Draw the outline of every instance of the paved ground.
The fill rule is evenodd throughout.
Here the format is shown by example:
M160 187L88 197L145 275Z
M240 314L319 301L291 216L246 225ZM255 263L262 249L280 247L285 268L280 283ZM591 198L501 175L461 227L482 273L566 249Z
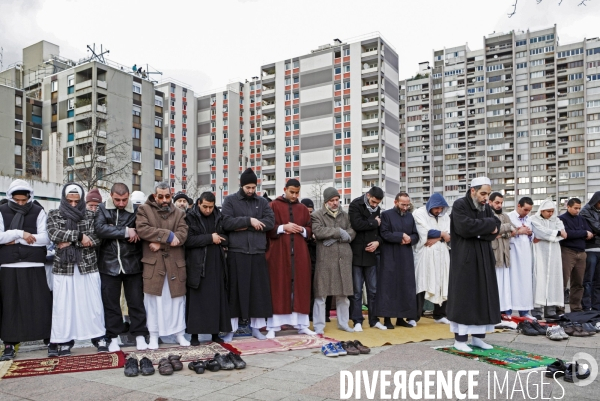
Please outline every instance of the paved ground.
M122 369L0 380L0 400L69 400L124 400L128 401L149 400L324 400L340 398L340 370L362 370L372 372L376 370L405 371L409 373L414 370L438 370L442 371L475 370L479 371L475 393L481 399L541 399L539 375L532 375L527 384L527 377L521 373L519 381L515 373L501 368L435 351L430 347L451 344L447 340L373 348L369 355L326 358L316 350L305 350L266 354L244 357L249 366L244 370L221 372L198 375L186 368L170 376L160 376L157 372L154 376L130 378L124 377ZM489 335L487 340L491 343L569 360L578 352L584 352L599 360L600 334L586 338L574 338L556 343L543 337L529 337L506 332ZM598 400L600 392L600 377L589 386L579 387L559 379L562 386L550 379L544 379L543 397L567 400ZM507 387L501 395L498 391L495 398L491 392L488 398L488 372L503 376L508 372L510 390L517 390L509 396ZM26 357L44 356L41 351L31 351ZM466 391L466 383L464 379L461 383L461 391ZM380 391L377 387L374 399L380 399ZM361 399L367 399L363 387ZM405 398L411 399L408 393Z

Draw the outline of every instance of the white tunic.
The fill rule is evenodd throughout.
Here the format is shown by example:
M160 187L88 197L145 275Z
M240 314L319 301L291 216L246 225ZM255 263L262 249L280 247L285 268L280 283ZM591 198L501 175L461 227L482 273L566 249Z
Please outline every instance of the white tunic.
M439 241L429 248L425 246L429 230L434 230L450 232L450 217L445 213L436 219L427 212L426 206L422 206L413 213L414 218L419 236L419 240L414 249L414 253L416 284L416 293L425 292L425 298L434 304L440 305L447 300L448 291L450 260L449 250L446 243Z
M498 286L499 297L500 303L500 311L505 311L512 310L511 296L510 275L510 269L503 265L502 267L495 267Z
M561 252L559 241L564 239L557 233L564 229L564 225L562 221L554 216L549 219L545 219L540 216L536 215L532 217L533 229L536 238L541 241L533 245L535 258L534 271L534 302L536 306L564 306L563 279Z
M519 311L530 311L533 307L533 263L532 238L526 235L518 235L511 238L510 255L510 267L511 297L512 309ZM528 216L521 220L516 210L507 214L514 225L517 229L524 225L532 229L531 218Z
M60 344L75 340L87 340L106 335L104 313L101 295L101 281L99 272L85 274L81 274L77 265L75 265L73 276L53 274L53 298L51 342Z
M186 327L185 320L185 296L172 298L166 276L165 277L161 296L152 295L148 294L144 294L144 304L147 316L147 328L151 335L167 336L180 333L184 331Z
M310 324L309 317L307 314L303 314L295 312L290 313L292 314L275 314L271 317L267 318L267 330L279 331L283 325L290 325L299 330L301 329L308 328Z

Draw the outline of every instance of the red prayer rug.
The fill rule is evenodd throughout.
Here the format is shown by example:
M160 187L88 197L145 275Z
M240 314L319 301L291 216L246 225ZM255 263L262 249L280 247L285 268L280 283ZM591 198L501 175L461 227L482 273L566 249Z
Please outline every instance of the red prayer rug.
M204 360L213 358L216 353L224 354L228 354L230 351L240 355L240 351L230 344L212 342L208 344L203 344L196 346L183 347L179 346L167 348L161 348L154 350L148 350L140 351L136 350L125 353L125 358L133 357L139 360L145 357L151 360L153 364L157 364L162 358L166 358L170 355L181 355L181 362L189 361ZM234 343L239 342L236 339Z
M338 342L335 339L321 336L314 336L303 334L298 334L294 335L285 335L277 336L273 339L259 340L253 337L236 339L232 343L244 356L251 355L276 352L315 348L320 348L321 346L331 342Z
M125 362L125 357L122 351L117 352L83 355L37 359L19 360L14 360L2 378L15 378L31 376L89 371L119 368L123 367Z

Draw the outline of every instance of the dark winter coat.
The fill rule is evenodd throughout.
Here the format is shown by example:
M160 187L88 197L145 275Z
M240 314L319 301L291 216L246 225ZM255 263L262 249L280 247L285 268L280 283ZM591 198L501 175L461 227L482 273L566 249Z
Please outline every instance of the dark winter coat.
M600 191L595 192L589 202L581 208L580 214L587 222L591 230L594 234L594 237L590 240L586 241L586 249L595 248L600 248L600 210L596 209L595 206L600 200Z
M567 234L567 238L560 241L561 248L564 247L571 249L577 252L584 252L586 248L586 240L588 231L590 228L585 218L580 215L573 216L568 211L557 217L563 222Z
M490 206L486 204L483 212L479 211L474 204L468 191L466 196L455 201L451 214L451 226L450 230L452 251L447 307L447 316L450 321L465 325L485 325L496 324L501 321L498 288L495 267L495 258L491 243L498 234L490 234L495 230L500 230L501 223Z
M274 215L267 200L254 194L251 198L246 196L241 188L239 191L226 197L223 203L222 209L223 221L223 227L229 234L229 243L228 252L232 252L250 254L265 254L267 247L267 240L266 233L274 228ZM266 225L261 231L256 231L251 224L251 218L255 218Z
M375 315L383 317L393 317L415 319L419 317L417 310L416 295L416 286L413 250L412 246L418 243L419 237L415 221L412 214L408 212L402 217L395 206L393 209L387 210L381 214L380 234L383 241L381 252L380 265L377 270L377 288L375 302ZM401 244L405 233L411 238L411 244Z
M356 236L351 244L353 255L353 265L367 267L376 265L376 255L379 251L379 247L376 252L368 252L364 250L370 242L378 241L380 245L382 241L379 235L379 225L375 217L380 216L380 208L378 207L376 212L372 213L368 210L365 201L365 194L351 201L348 213L352 227L356 232Z
M143 291L147 294L161 296L164 282L166 276L172 298L180 297L186 295L186 278L187 280L185 254L183 245L187 239L188 229L185 219L185 212L171 204L169 211L162 211L151 194L143 205L139 206L137 210L136 229L139 236L143 241L143 257L141 261L143 265ZM171 247L169 240L172 231L181 243L175 247ZM153 242L160 243L160 249L156 252L151 251L149 245Z
M185 247L187 278L187 286L196 289L198 288L203 277L205 277L206 264L207 246L213 244L212 233L208 232L201 213L196 202L186 215L185 220L188 226L188 235L185 243ZM219 247L221 264L218 266L208 266L208 268L217 269L222 269L227 272L225 254L223 247L228 247L228 241L222 226L222 215L216 207L212 210L215 217L216 233L226 240L221 242Z
M100 273L116 276L121 273L128 274L136 274L142 272L141 260L142 254L142 245L140 240L136 243L130 242L125 236L128 228L135 228L136 224L136 215L130 200L124 209L120 210L116 208L110 196L105 203L99 205L95 217L94 226L96 234L102 241L98 254L98 267Z

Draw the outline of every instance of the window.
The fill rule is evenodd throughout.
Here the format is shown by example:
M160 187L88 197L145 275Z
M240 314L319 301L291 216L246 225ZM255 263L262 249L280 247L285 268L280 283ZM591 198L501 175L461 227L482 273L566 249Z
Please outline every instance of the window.
M589 108L600 107L600 100L594 100L592 101L588 101L587 104L587 108Z
M15 131L20 132L24 131L23 130L23 122L20 120L15 120Z
M142 92L142 88L141 84L137 83L138 82L133 82L133 93L141 94Z
M132 128L132 138L135 139L140 139L140 135L141 131L139 128Z
M74 86L74 75L69 75L67 78L67 86L69 87Z
M344 148L344 155L350 155L351 153L351 149L349 148Z
M132 112L133 116L140 116L141 114L141 108L138 106L133 106Z
M519 69L526 68L527 66L527 62L521 62L523 63L518 63L516 64L516 68Z
M69 110L73 110L75 107L75 103L73 98L71 98L67 100L67 109Z
M141 152L137 151L132 151L132 161L135 162L141 163Z
M343 54L345 56L350 56L350 49L348 48L346 49L344 49Z
M343 85L344 89L349 89L350 87L350 82L348 81L344 82Z
M576 73L574 74L569 74L568 76L568 80L572 80L583 79L583 73Z
M163 122L162 118L156 117L155 118L155 127L162 127Z
M515 42L515 45L516 47L525 46L527 42L527 40L519 40Z
M593 81L600 80L600 74L594 74L592 75L587 75L587 80L589 81Z
M154 147L156 148L160 148L158 149L162 148L162 139L157 137L155 137L154 140Z
M155 159L154 162L154 166L155 170L162 170L163 168L163 161L160 159Z
M557 53L557 57L560 58L564 58L573 56L581 54L583 54L583 48L578 48L580 49L573 49L565 51L561 51Z

